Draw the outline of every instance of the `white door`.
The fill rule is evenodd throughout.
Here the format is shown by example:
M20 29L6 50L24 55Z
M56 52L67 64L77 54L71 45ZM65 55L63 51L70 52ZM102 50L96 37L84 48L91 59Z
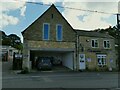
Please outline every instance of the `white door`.
M79 54L79 68L80 70L84 70L86 68L85 65L85 54Z

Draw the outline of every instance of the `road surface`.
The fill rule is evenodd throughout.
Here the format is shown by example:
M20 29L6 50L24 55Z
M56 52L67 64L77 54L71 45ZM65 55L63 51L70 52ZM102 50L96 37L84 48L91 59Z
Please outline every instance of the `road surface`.
M114 88L118 88L118 73L114 72L34 72L36 73L24 74L14 74L4 75L2 78L2 84L3 88L109 88L113 89Z

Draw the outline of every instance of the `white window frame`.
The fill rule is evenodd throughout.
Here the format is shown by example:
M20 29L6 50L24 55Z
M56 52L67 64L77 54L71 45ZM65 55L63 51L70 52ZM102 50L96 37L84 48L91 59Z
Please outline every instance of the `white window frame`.
M62 41L63 39L63 26L60 24L56 24L56 40L58 41ZM58 40L58 38L57 34L58 30L57 29L58 25L62 27L62 35L61 33L62 37L61 35L62 39L60 40Z
M94 48L99 48L99 42L98 39L92 39L91 40L91 47ZM92 41L94 40L94 44L95 44L95 40L97 40L98 46L97 47L93 47L92 45Z
M103 47L106 49L110 49L111 46L110 45L110 40L104 40L103 41ZM107 46L107 41L109 41L109 46L110 47L106 47L105 48L104 41L106 41L106 46Z
M43 40L49 40L50 36L50 24L48 23L43 23ZM44 39L44 25L47 24L48 26L48 39Z
M98 66L106 66L107 65L106 56L107 55L102 54L104 55L101 54L99 55L97 55L97 60ZM98 58L101 58L100 62L101 61L101 63L98 62ZM102 62L101 59L102 61L102 57L104 61L104 65Z

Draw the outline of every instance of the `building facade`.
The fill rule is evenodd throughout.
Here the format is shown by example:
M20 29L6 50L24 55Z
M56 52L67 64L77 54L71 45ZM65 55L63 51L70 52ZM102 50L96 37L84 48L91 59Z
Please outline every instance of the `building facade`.
M79 60L80 62L79 69L83 69L96 70L111 70L116 69L116 60L115 56L116 58L115 51L115 45L114 38L111 36L110 35L97 32L90 31L76 30L78 35L78 56L80 60Z
M22 32L23 38L23 62L23 68L26 67L30 69L35 67L34 66L35 58L38 57L52 57L61 61L62 61L63 66L65 66L71 69L72 70L83 70L89 68L89 69L98 68L99 66L98 64L102 65L103 63L109 67L115 67L114 62L114 54L113 56L114 48L114 40L111 36L111 38L106 38L95 36L90 36L82 35L83 33L73 29L72 27L62 15L54 5L53 5L46 11L36 20L28 27ZM103 62L99 63L97 62L102 60ZM106 44L103 48L103 43ZM84 64L81 62L85 62ZM99 44L97 43L98 41L99 43ZM92 42L92 47L91 45ZM110 42L110 46L109 44Z
M76 33L75 31L61 14L53 4L48 10L43 13L43 15L42 15L34 22L24 31L22 33L24 40L24 52L23 50L24 56L23 54L24 58L23 66L30 68L31 68L31 64L33 68L34 66L33 62L34 64L35 57L53 57L62 61L63 65L73 70L75 65L75 49Z

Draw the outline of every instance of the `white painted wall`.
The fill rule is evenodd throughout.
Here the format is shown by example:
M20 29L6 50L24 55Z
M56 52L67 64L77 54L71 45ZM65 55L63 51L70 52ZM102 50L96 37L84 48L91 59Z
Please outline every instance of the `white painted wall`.
M63 60L62 61L63 65L73 70L73 53L71 52L67 53L66 52L63 56Z

